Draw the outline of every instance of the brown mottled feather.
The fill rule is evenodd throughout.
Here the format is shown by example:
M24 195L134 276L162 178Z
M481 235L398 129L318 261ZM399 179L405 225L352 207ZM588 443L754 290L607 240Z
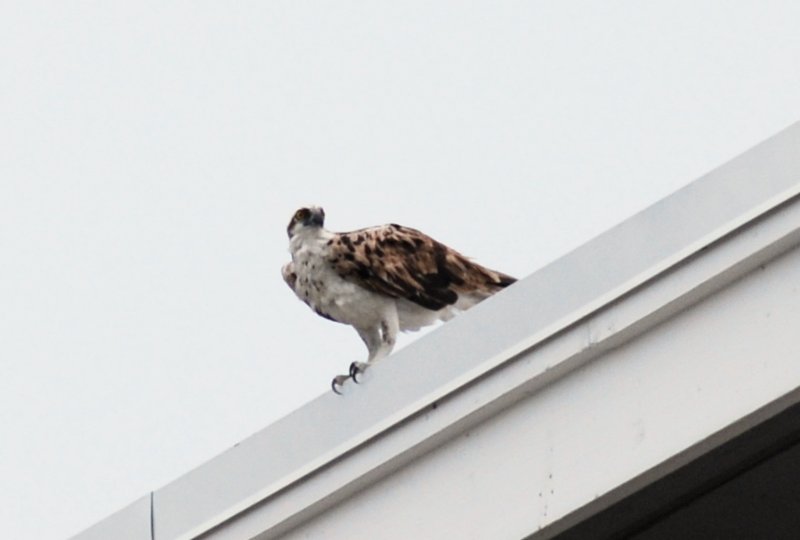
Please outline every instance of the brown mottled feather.
M437 310L456 303L460 294L470 294L489 295L515 282L515 278L486 268L471 261L461 254L417 230L394 224L386 225L339 234L328 242L332 252L330 262L337 273L343 278L371 290L397 298L404 298L428 309Z

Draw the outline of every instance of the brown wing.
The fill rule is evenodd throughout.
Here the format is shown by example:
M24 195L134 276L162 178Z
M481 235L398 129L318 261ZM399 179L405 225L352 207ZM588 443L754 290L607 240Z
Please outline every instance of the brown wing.
M517 280L510 276L488 269L470 261L462 255L417 230L394 224L338 234L328 242L330 250L330 261L337 273L345 279L371 290L394 297L405 298L427 309L438 310L455 303L460 293L474 293L488 296Z

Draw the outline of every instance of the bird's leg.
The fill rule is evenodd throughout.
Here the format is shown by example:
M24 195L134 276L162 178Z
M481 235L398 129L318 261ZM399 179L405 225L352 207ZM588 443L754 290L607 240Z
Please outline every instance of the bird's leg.
M356 329L359 335L367 346L369 353L367 362L372 361L379 351L381 342L380 331L376 328ZM357 383L357 375L366 369L368 363L358 362L352 362L347 375L339 375L333 378L331 385L333 392L337 394L342 395L341 389L346 381L350 379Z
M399 329L399 322L396 309L391 309L381 321L377 328L372 328L366 331L359 330L359 334L367 345L369 352L367 363L357 362L351 363L349 373L354 382L358 383L357 376L364 371L371 364L389 355L395 345L397 333Z
M349 377L358 384L357 375L366 370L368 363L372 362L380 357L382 342L381 334L379 325L368 328L356 328L357 332L364 342L368 350L367 363L354 361L350 364L349 371Z

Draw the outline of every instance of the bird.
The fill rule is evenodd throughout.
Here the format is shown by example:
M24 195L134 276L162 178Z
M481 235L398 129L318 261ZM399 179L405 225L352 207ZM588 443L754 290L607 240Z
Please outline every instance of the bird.
M366 345L368 353L366 362L353 362L347 375L337 375L331 382L331 389L337 394L349 378L358 383L358 375L368 367L391 353L399 331L414 331L437 322L450 320L456 313L465 310L514 283L516 279L508 275L479 265L458 252L415 229L392 223L346 232L331 232L324 227L325 212L319 205L299 208L292 216L287 228L291 261L282 266L282 277L294 294L321 317L353 327Z

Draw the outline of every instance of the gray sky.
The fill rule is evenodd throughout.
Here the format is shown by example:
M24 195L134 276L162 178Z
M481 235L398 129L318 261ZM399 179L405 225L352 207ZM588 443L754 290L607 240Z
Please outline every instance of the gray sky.
M491 267L522 277L800 118L800 4L790 1L672 2L11 2L0 2L0 367L0 520L7 538L54 539L69 536L205 461L317 395L366 350L352 329L318 318L296 299L280 278L280 266L287 260L285 228L295 207L312 202L325 206L329 228L343 230L393 221L417 227Z

